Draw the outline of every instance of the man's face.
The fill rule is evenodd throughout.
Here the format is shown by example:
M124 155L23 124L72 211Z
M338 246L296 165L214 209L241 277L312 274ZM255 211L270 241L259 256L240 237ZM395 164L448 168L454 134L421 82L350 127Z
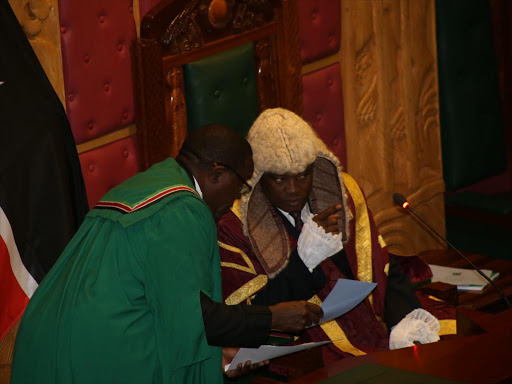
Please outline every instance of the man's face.
M288 213L300 212L309 198L311 192L313 179L313 164L310 164L303 172L296 174L289 174L279 175L271 173L266 173L262 176L261 181L262 189L264 193L269 200L271 204Z
M203 196L204 200L211 210L215 220L219 220L224 214L228 212L235 200L241 198L241 191L244 187L244 182L240 179L249 180L253 173L254 167L252 156L246 156L243 166L233 167L234 170L219 165L220 173L218 178L213 181L208 182L203 191Z

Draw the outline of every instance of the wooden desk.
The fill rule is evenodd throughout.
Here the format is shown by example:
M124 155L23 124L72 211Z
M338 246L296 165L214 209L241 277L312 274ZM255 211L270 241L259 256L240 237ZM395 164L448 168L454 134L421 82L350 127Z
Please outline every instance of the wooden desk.
M458 305L473 309L495 313L500 311L506 309L505 303L493 287L489 284L483 291L475 292L463 292L458 295ZM488 269L499 272L500 276L494 282L504 293L508 298L512 297L512 262L505 260L493 258L482 255L463 252L466 257L478 267L484 269ZM419 255L423 260L429 264L441 265L450 267L461 268L470 268L472 267L453 250L436 250L434 251L424 251Z
M462 337L398 350L373 353L365 356L346 358L292 381L293 384L305 384L316 383L338 374L353 367L366 363L373 363L457 381L483 384L512 382L512 309L497 315L488 315L480 320L479 325L489 332L481 335ZM257 381L261 383L276 383L272 381Z

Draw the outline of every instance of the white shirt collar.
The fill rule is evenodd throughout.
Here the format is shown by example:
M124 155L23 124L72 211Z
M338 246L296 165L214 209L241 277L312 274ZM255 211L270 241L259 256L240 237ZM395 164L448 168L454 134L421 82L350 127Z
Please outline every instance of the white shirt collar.
M201 198L203 198L203 194L201 189L195 177L193 176L192 175L195 186L195 188Z
M301 211L301 218L304 223L307 218L311 213L308 202L307 202ZM282 210L276 207L287 219L294 227L295 225L295 220L289 213Z

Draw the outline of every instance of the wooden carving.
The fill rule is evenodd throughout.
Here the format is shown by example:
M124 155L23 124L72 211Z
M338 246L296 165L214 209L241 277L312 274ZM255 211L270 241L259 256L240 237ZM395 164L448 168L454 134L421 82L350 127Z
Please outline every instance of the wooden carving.
M302 91L300 45L298 23L298 5L296 0L164 0L147 13L141 22L141 37L133 44L132 55L136 109L137 139L141 169L145 169L152 164L169 156L175 156L186 136L186 110L182 70L182 65L252 42L255 48L255 66L260 110L280 106L302 115Z
M58 11L58 0L8 0L15 14L39 60L49 80L64 106L65 106L65 98L61 51L60 36L60 29Z
M181 68L174 67L168 71L167 78L167 85L168 89L165 97L166 115L166 121L171 122L171 131L173 135L171 152L171 156L176 157L187 135L187 119L185 99L182 91L183 83L183 74Z
M276 89L276 70L275 59L272 54L272 46L268 39L258 41L255 51L257 59L257 63L256 72L258 88L260 91L258 94L258 99L260 110L276 107L278 105Z
M428 217L430 223L441 233L445 233L440 133L438 102L434 0L374 0L368 1L342 0L342 70L344 82L348 169L364 189L378 227L391 252L399 254L413 254L423 250L444 247L433 236L405 212L394 206L391 197L394 192L400 192L407 196L416 210Z
M251 30L273 20L271 2L267 1L248 0L244 1L226 0L192 0L187 3L179 14L171 21L162 37L162 43L166 52L174 55L200 47L207 42Z

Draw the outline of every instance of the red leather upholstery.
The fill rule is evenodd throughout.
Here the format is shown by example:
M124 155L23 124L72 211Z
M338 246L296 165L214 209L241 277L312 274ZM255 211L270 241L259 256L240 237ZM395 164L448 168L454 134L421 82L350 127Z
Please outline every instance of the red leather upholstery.
M341 6L339 0L300 0L299 5L299 15L301 46L301 55L304 63L309 62L337 53L340 45L340 32Z
M112 188L138 172L134 135L126 138L80 154L81 167L83 175L87 188L88 203L91 208L100 200L102 196Z
M133 101L130 59L130 43L135 37L135 27L133 15L132 0L113 0L107 1L89 0L87 1L59 1L59 7L64 78L66 97L67 112L76 143L80 143L120 128L133 122Z
M314 128L318 134L339 159L346 170L345 134L341 77L339 64L334 64L303 76L303 85L304 117Z

